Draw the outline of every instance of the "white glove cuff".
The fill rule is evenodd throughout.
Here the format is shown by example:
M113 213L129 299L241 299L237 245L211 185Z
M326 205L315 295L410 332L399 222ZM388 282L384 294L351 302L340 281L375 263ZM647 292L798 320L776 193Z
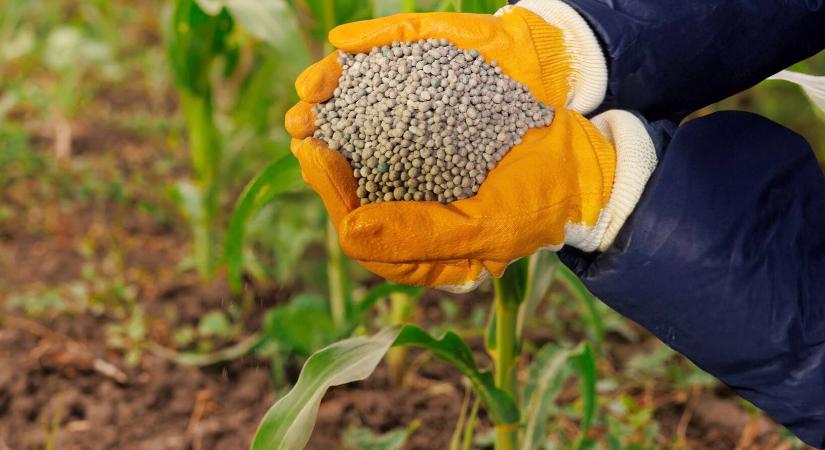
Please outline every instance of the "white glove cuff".
M516 6L526 9L541 17L550 24L562 30L564 38L564 44L571 58L571 65L572 73L569 82L571 88L566 107L583 115L590 113L600 106L604 100L607 87L608 75L607 64L600 45L595 34L585 20L571 7L562 1L558 0L521 0Z
M621 110L611 110L594 117L591 122L614 146L616 153L616 171L610 198L601 212L596 224L592 228L577 224L568 224L565 228L566 243L585 251L606 251L613 243L620 230L636 206L658 162L654 144L642 121L629 112Z

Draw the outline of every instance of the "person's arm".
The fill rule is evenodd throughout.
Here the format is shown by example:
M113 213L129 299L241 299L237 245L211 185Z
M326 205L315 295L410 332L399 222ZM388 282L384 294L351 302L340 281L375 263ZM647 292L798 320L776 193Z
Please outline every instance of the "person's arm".
M725 112L691 121L676 131L638 205L609 250L600 254L586 254L567 246L561 253L562 260L578 274L591 291L618 312L635 321L725 383L811 445L825 448L825 179L808 144L800 136L764 118L749 113Z
M666 118L678 121L688 113L750 87L785 68L825 49L825 2L821 0L712 0L690 1L636 0L563 0L584 17L601 41L608 63L608 87L605 107L637 110L650 120ZM562 0L541 0L550 4Z

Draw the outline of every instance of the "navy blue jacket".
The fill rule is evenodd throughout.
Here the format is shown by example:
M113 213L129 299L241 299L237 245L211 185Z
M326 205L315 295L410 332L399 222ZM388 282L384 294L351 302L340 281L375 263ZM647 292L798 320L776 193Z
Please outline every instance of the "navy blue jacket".
M752 86L783 69L820 51L825 47L825 7L822 0L565 0L587 20L602 42L608 61L609 76L608 97L605 107L640 111L648 120L669 119L678 121L698 108L711 104Z
M575 271L594 294L617 311L640 324L670 346L731 387L812 446L825 447L825 179L807 143L799 135L757 115L741 112L722 112L689 122L677 130L642 198L612 247L604 254L584 254L567 246L560 254L563 261Z
M585 254L569 247L562 250L561 259L577 273L592 292L617 311L635 321L725 383L811 445L825 448L825 179L808 144L800 136L764 118L743 112L718 113L693 121L668 134L687 113L752 86L768 76L825 48L825 7L822 0L565 0L585 17L600 38L609 62L609 96L603 107L637 110L663 134L660 162L640 202L611 249L602 254Z

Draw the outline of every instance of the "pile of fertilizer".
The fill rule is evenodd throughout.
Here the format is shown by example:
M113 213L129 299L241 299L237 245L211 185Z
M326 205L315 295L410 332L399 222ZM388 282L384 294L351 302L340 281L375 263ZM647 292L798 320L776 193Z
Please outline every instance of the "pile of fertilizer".
M354 54L340 53L339 60L343 68L338 87L330 100L318 106L315 137L346 157L358 182L357 194L363 204L385 201L404 200L451 202L473 196L487 176L509 149L518 144L529 128L548 126L553 120L553 109L538 102L524 85L507 77L494 61L487 63L477 50L463 50L444 40L431 39L412 43L397 42L365 53Z

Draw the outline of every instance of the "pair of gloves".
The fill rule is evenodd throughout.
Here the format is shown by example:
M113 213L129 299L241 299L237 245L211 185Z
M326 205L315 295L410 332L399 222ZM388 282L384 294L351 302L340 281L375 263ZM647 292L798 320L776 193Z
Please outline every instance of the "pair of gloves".
M445 38L462 49L476 49L488 61L496 61L507 76L526 85L538 100L555 108L555 118L551 126L528 130L521 143L510 150L488 177L474 197L447 204L435 202L385 202L361 206L356 195L357 184L346 158L311 136L316 129L313 108L332 97L342 70L335 52L306 70L295 83L301 101L287 113L286 128L293 138L290 150L299 159L304 180L322 197L345 253L375 274L401 284L434 287L453 292L474 290L489 274L498 278L512 261L541 249L559 249L566 244L589 252L609 248L640 196L656 164L655 148L643 122L627 111L608 111L589 120L583 116L601 105L606 91L607 67L598 42L585 21L565 3L545 0L523 0L517 7L507 6L495 15L447 13L405 14L340 26L329 33L330 42L342 52L360 53L398 41Z

